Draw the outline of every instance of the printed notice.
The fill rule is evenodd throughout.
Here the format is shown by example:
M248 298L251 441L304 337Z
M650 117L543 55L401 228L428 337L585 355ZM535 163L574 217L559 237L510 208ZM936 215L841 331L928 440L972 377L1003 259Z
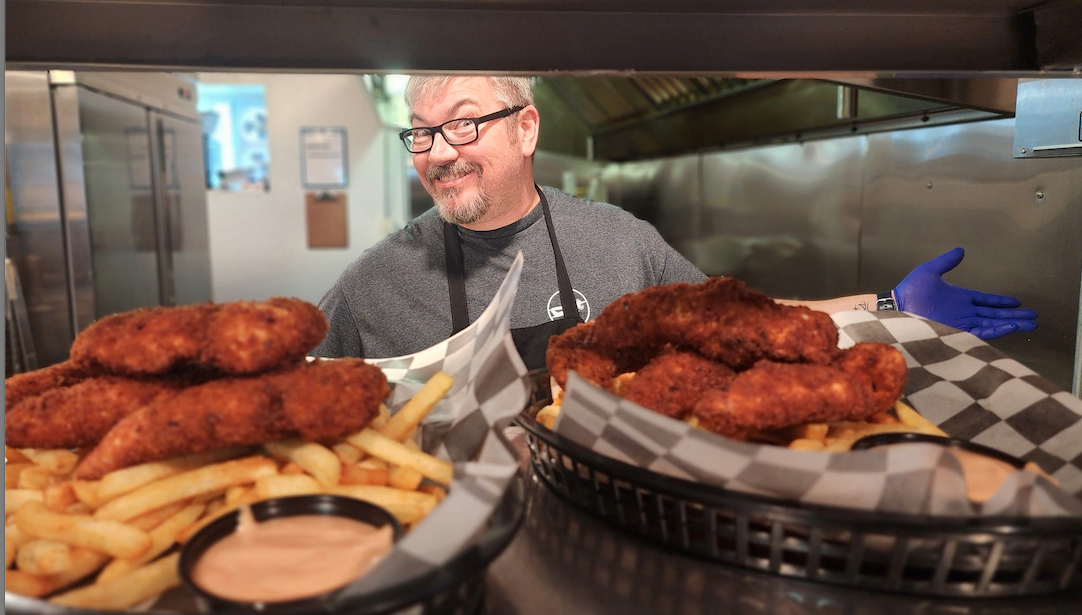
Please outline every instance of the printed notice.
M344 188L348 186L346 132L345 128L331 127L301 127L301 149L302 179L304 188Z

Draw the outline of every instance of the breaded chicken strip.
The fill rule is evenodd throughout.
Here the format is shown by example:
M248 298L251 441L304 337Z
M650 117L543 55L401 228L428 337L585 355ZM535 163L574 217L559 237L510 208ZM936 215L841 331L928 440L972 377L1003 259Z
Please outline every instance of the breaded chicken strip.
M828 365L780 363L762 360L750 369L738 374L724 391L708 391L694 407L693 413L702 428L735 439L746 439L750 431L775 429L804 423L862 419L877 413L869 401L862 386L840 369Z
M649 409L681 420L689 415L695 405L706 391L724 389L735 376L735 371L722 364L709 360L696 353L687 351L671 351L659 356L635 373L634 377L621 387L619 395Z
M907 376L907 366L901 352L892 346L878 343L857 343L852 347L843 351L832 363L862 385L873 407L880 413L892 408L901 395Z
M610 388L616 369L614 360L602 356L586 343L592 333L593 322L579 324L558 335L550 337L546 351L546 365L550 374L562 387L566 386L568 368L576 369L587 379L603 388Z
M114 470L145 462L194 453L206 452L238 445L252 445L293 437L309 441L322 441L354 433L369 424L378 414L379 405L389 393L389 386L381 369L358 359L313 361L255 377L220 379L182 390L175 395L150 404L120 421L82 461L76 469L76 478L94 480Z
M566 371L573 370L580 373L608 375L609 379L622 371L632 371L644 364L661 349L669 345L690 349L739 371L762 359L785 362L828 363L838 354L838 330L829 315L803 307L780 305L762 293L747 289L742 282L733 278L713 278L699 284L679 283L652 287L622 296L604 309L586 331L579 326L551 339L546 359L551 373L560 386L566 386ZM601 386L608 388L600 379L588 378ZM617 366L610 376L609 361Z
M54 365L33 371L13 375L5 380L5 409L10 409L23 400L43 393L54 388L74 385L90 376L85 370L78 368L70 361L65 361Z
M901 395L906 379L906 365L901 353L891 346L873 343L862 343L843 351L831 365L791 364L762 361L749 370L739 373L725 391L713 391L706 393L693 410L701 426L711 431L738 439L744 439L750 431L774 429L816 422L863 420L890 409Z
M22 448L76 448L95 444L121 419L157 399L175 393L182 383L172 380L139 380L115 376L106 376L84 380L71 386L53 388L39 395L27 398L5 410L5 441L7 445Z
M699 284L679 283L652 287L624 296L605 308L596 320L593 343L602 348L619 349L636 345L657 348L667 343L693 349L708 358L721 361L736 370L749 367L761 359L788 362L828 363L837 353L838 334L836 326L827 314L802 307L781 305L763 294L746 288L743 282L728 277L710 279Z
M127 375L161 374L195 363L230 374L253 374L301 359L321 341L327 330L326 319L316 306L298 299L276 297L266 301L241 301L217 304L211 303L185 306L144 308L105 317L90 325L76 337L71 349L71 362L86 370Z

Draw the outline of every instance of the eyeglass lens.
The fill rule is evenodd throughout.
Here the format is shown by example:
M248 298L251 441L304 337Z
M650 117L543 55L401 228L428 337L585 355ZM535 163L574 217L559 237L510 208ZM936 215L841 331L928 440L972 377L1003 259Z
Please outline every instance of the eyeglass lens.
M472 142L478 138L477 124L471 119L457 119L444 124L434 130L430 129L417 129L407 135L407 148L414 152L426 150L433 146L435 132L441 132L449 145L464 145Z

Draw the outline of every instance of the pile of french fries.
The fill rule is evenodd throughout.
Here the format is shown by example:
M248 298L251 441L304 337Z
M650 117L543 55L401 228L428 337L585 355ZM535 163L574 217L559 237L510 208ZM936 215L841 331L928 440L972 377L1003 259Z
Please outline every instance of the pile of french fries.
M750 439L754 442L785 446L794 450L837 452L848 451L858 439L874 434L892 432L914 432L942 436L947 434L911 407L898 400L892 410L875 415L864 421L851 421L812 423L757 433ZM535 416L535 420L549 429L553 428L560 411L563 391L553 381L553 403L542 407ZM634 372L619 375L615 381L615 391L618 395L620 387L634 377ZM698 427L697 418L691 417L685 420L694 427Z
M179 584L176 545L184 543L208 523L242 506L272 498L327 493L373 502L393 513L407 531L426 517L445 496L453 477L453 464L423 452L415 439L420 423L451 388L452 378L441 372L435 375L393 416L384 406L370 426L329 446L293 440L266 443L262 447L225 450L138 465L114 471L97 481L81 481L71 478L82 451L5 448L5 573L6 591L73 607L96 609L124 609L145 603Z

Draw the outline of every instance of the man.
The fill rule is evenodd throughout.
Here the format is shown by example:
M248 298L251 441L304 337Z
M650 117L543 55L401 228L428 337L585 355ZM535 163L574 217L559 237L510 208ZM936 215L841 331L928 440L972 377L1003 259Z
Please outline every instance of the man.
M353 356L379 358L413 353L440 342L468 325L489 304L519 250L524 253L524 267L511 318L512 335L528 367L543 367L547 338L595 315L621 295L653 285L706 280L704 274L667 244L651 225L612 205L585 201L556 190L535 186L532 165L540 123L528 79L508 77L413 77L405 92L412 127L401 134L421 181L437 205L360 255L320 302L331 328L313 354L330 357ZM961 248L915 268L889 296L861 295L817 302L786 302L828 311L895 306L989 338L1036 328L1036 312L1020 308L1017 299L972 291L947 284L940 276L961 262Z

